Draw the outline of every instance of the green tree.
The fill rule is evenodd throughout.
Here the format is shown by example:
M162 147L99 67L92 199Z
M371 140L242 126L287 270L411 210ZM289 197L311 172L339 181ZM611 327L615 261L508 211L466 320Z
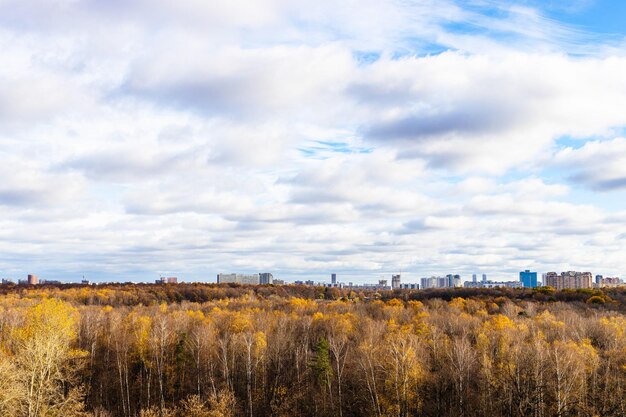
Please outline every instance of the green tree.
M310 365L316 380L320 387L327 389L329 394L331 408L333 403L332 396L332 380L334 375L332 365L330 354L330 345L327 339L321 338L315 346L313 350L313 353Z

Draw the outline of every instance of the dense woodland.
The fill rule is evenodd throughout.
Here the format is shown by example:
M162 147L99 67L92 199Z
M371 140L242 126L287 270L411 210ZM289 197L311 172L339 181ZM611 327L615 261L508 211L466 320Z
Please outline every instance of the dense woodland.
M303 286L224 286L195 284L153 285L113 285L99 286L0 286L0 416L37 417L90 417L353 416L533 416L626 416L626 291L555 291L549 288L530 290L495 289L491 290L464 289L431 291L395 291L367 292Z

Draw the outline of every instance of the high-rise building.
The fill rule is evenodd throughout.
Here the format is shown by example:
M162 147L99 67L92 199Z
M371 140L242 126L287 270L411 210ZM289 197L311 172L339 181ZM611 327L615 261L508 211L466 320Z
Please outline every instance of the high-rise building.
M450 274L446 275L446 277L447 282L446 283L446 287L450 287L452 286L453 276L452 274Z
M468 288L502 288L506 287L511 288L522 288L523 286L522 282L518 281L493 281L487 280L489 281L473 282L468 281L464 283L464 286Z
M399 274L394 274L396 275L392 275L392 289L396 289L400 288L401 275Z
M482 280L483 282L487 282L487 276L486 274L482 274Z
M530 270L526 270L519 273L520 280L525 288L534 288L538 286L537 276L537 272L531 272Z
M336 284L337 282L337 275L336 273L332 273L331 276L331 282L332 284Z
M259 276L260 284L273 284L274 279L272 274L270 273L260 273Z
M477 274L473 274L472 277L472 281L473 283L477 283Z
M462 285L460 275L456 274L448 274L447 276L446 274L447 283L444 287L458 287Z
M217 274L217 283L232 283L247 284L256 285L260 284L260 274Z
M446 286L448 287L452 287L461 286L460 282L461 280L460 275L456 274L455 275L451 274L449 274L445 276L447 280L448 281Z
M602 282L603 276L604 275L596 275L595 278L595 282L596 284L600 284Z
M444 277L439 277L421 278L421 282L420 289L438 288L442 288L461 287L462 285L460 275L454 275L450 274Z
M593 287L593 275L589 272L584 272L569 271L563 272L560 275L555 272L548 272L546 275L546 280L545 284L554 288L557 290L568 289L591 288Z
M556 272L547 272L549 273L545 273L543 277L545 287L546 286L551 286L554 288L556 288L557 283L560 277L560 275Z
M39 280L37 276L32 274L29 274L27 277L27 281L29 285L37 285L39 282Z
M606 284L621 284L622 282L620 278L618 277L607 277L602 279L601 283Z
M159 279L155 281L155 283L160 284L166 284L164 283L171 284L177 284L177 277L160 277Z
M601 278L599 283L596 284L597 287L620 287L624 286L624 282L618 277L604 277L602 278Z

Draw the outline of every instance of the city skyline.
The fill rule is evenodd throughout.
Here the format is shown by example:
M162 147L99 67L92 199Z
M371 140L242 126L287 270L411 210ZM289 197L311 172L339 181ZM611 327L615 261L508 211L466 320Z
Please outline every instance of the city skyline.
M7 0L0 5L0 277L23 277L32 272L47 280L131 278L150 282L162 275L214 280L217 273L271 271L278 279L315 279L330 270L346 281L369 282L399 272L417 282L420 277L449 273L515 280L520 271L590 271L608 276L626 276L626 135L626 30L621 21L626 5L617 1L460 1L448 0L313 2L197 1L122 2Z
M217 279L204 276L200 279L195 279L191 277L182 277L162 276L155 280L151 278L144 280L131 277L121 278L112 278L92 281L83 276L79 278L55 279L45 279L33 274L28 274L25 280L17 277L0 276L3 284L36 284L40 283L53 284L80 284L117 283L174 283L205 283L274 284L279 285L305 283L309 285L338 286L376 286L376 282L363 277L356 277L352 275L339 276L335 273L329 273L324 279L323 274L313 274L308 279L304 280L295 276L286 276L274 277L272 272L241 273L241 272L217 273ZM407 275L395 272L378 275L378 284L383 283L391 289L397 289L408 284L412 286L417 285L422 289L437 287L439 284L432 284L424 285L424 281L433 280L445 280L445 287L486 287L491 288L500 284L508 284L518 283L525 288L532 288L545 285L552 286L546 279L572 274L584 274L593 278L595 284L622 284L622 279L618 276L611 277L589 271L580 271L566 270L559 273L555 271L540 272L527 270L517 272L518 276L514 278L498 276L489 278L486 274L481 274L481 280L477 280L477 274L464 275L442 273L426 275L415 274ZM516 285L511 288L521 288Z

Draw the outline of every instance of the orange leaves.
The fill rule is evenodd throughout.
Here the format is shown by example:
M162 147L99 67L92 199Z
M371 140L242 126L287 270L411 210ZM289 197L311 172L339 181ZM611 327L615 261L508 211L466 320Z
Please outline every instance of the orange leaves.
M331 334L342 337L348 337L353 334L356 328L356 323L358 320L354 314L350 313L336 313L332 312L327 314L323 314L318 312L313 315L313 321Z
M12 335L15 343L11 352L15 359L16 385L21 388L23 394L19 399L22 408L27 410L28 415L35 417L53 415L47 410L60 409L59 402L71 410L81 398L78 394L66 396L67 388L64 384L72 378L72 374L81 364L78 360L87 356L87 352L76 348L77 328L79 317L78 310L70 305L58 299L44 298L24 310L22 324L15 328Z
M613 339L619 339L624 340L626 333L626 318L620 316L614 317L604 317L599 320L600 325L611 332Z
M127 321L128 331L134 335L136 350L141 360L145 362L148 361L150 344L150 339L152 323L152 318L148 316L142 315L141 316L131 315Z
M267 348L267 340L266 335L263 331L258 331L254 333L254 351L255 357L259 357L260 356L264 353Z
M76 327L78 320L78 311L77 309L62 301L54 299L44 298L38 303L28 308L25 315L23 326L17 329L15 334L16 338L24 343L26 343L35 338L46 338L53 337L58 339L69 345L76 337Z
M309 310L313 310L317 309L317 303L313 300L294 297L288 301L288 305L295 310L300 311Z
M390 307L404 308L404 303L400 300L395 298L388 301L387 301L386 305Z
M561 334L565 328L565 323L557 319L553 314L546 310L539 314L535 318L535 322L538 326L546 335L550 340L557 338L559 338Z
M512 320L507 317L503 315L498 314L486 322L484 326L487 330L492 330L501 332L508 329L514 329L515 325Z
M200 322L204 321L206 317L205 316L203 312L199 310L193 311L195 310L188 310L184 313L193 321L196 322Z
M232 332L236 334L244 332L248 332L253 330L253 325L252 321L249 316L243 314L239 312L233 312L230 318L231 319L229 328Z
M448 304L451 308L455 308L461 311L465 309L466 300L465 299L460 297L456 297L451 300Z
M324 320L325 318L324 314L321 312L317 312L313 314L312 318L314 322L316 322Z

